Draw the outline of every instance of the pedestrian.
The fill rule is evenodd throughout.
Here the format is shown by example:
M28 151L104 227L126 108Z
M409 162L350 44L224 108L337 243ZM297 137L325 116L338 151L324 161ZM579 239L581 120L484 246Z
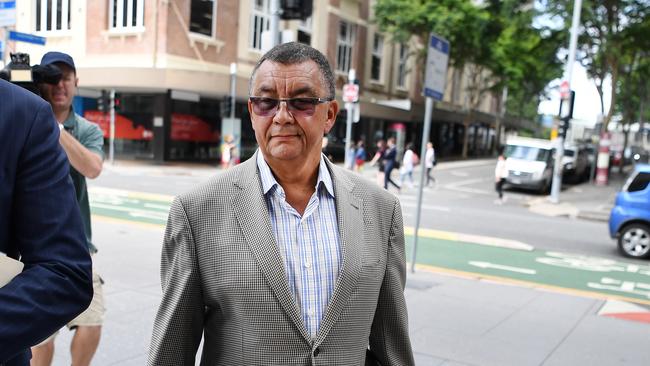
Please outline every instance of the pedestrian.
M431 175L433 168L436 164L436 160L435 151L432 142L428 142L425 154L425 164L427 175L427 179L426 186L429 187L431 183L435 183L435 178Z
M498 150L498 154L497 163L495 169L495 187L498 194L498 200L495 201L496 204L503 204L506 200L503 194L503 187L506 181L508 175L508 171L506 165L506 159L504 155L504 150L502 146Z
M235 165L238 163L238 154L236 145L235 145L233 136L229 134L224 137L224 142L222 145L222 153L221 158L222 168L226 169Z
M77 205L73 184L68 174L69 168L65 153L59 143L59 130L50 106L35 94L5 81L0 80L0 217L0 278L10 266L24 267L11 281L0 287L0 364L6 366L25 366L30 364L30 347L43 340L87 308L92 296L91 262L86 243L83 226Z
M355 144L351 143L348 150L347 149L345 160L346 165L345 168L349 170L354 170L355 164L356 147Z
M384 155L386 151L385 142L382 138L376 142L376 147L377 149L373 157L370 162L370 166L377 166L378 170L376 176L376 181L379 186L383 186L384 182Z
M392 170L396 167L397 163L397 151L394 137L390 137L387 141L387 148L385 153L383 157L384 163L384 189L388 189L388 185L389 183L393 185L400 193L401 187L397 184L391 179L391 174Z
M405 265L403 225L399 201L356 174L331 163L321 152L321 137L334 126L339 107L335 99L335 79L325 56L307 45L293 42L278 45L261 57L252 72L248 108L259 148L252 158L175 199L172 204L163 244L161 270L163 291L161 304L155 320L148 365L194 365L196 351L203 335L202 364L211 365L362 365L368 351L383 365L413 365L404 295Z
M38 86L44 99L50 103L56 119L61 127L60 137L59 141L68 158L70 166L70 176L73 182L85 232L87 246L92 258L98 251L92 242L91 220L86 178L94 179L101 173L103 161L103 133L99 127L75 113L72 103L77 90L78 81L74 60L70 55L60 52L47 52L41 60L40 66L54 65L60 69L63 76L59 83L55 85L43 83ZM92 274L94 295L90 306L81 314L66 325L75 332L72 339L71 350L72 365L79 366L89 365L99 344L104 313L104 307L102 287L102 280L93 264ZM58 331L40 344L32 348L32 366L51 365L54 350L54 341Z
M419 159L416 154L413 150L413 143L408 143L402 160L402 165L400 168L400 185L403 186L404 184L405 178L409 178L409 187L412 188L414 187L413 174L414 166L419 163Z
M357 148L355 152L355 171L359 172L363 172L363 167L367 158L367 154L365 149L363 140L359 140L357 143Z

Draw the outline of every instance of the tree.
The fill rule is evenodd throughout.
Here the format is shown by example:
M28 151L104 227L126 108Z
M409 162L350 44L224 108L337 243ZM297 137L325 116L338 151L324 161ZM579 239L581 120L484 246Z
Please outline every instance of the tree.
M533 27L534 10L528 6L529 0L489 0L479 6L472 0L378 0L375 5L375 20L381 30L399 41L415 38L417 44L426 45L429 33L434 32L450 41L450 63L453 69L452 80L452 100L456 100L460 82L465 72L468 83L466 88L464 105L467 111L464 119L465 135L463 146L463 156L467 155L468 133L473 111L477 110L484 95L489 92L499 96L504 88L508 88L508 94L517 101L519 116L533 117L530 111L536 114L536 105L531 109L530 104L535 104L547 83L558 75L559 69L556 54L559 45L558 32ZM424 46L419 50L418 58L422 66L426 50Z
M579 49L577 57L585 67L589 76L594 80L601 99L601 110L604 115L603 128L606 132L616 108L619 89L617 87L621 73L626 66L627 61L621 55L634 49L642 47L638 44L631 44L628 40L629 32L647 22L650 11L650 3L646 0L584 0L582 4L580 33L578 41ZM565 20L564 25L565 30L569 30L573 4L573 0L545 0L545 4L548 9ZM612 85L609 111L605 111L603 96L604 79L610 76Z

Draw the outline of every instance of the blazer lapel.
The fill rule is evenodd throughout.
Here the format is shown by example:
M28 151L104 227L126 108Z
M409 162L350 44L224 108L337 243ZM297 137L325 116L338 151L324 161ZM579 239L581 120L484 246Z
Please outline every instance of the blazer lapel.
M337 320L357 284L362 269L362 251L364 240L363 235L359 235L360 230L364 227L363 220L361 202L353 193L354 184L344 176L339 174L331 167L331 163L326 159L330 171L333 178L342 256L342 267L332 296L329 302L315 340L316 345L320 344Z
M246 240L255 258L269 285L285 311L307 341L310 343L311 339L302 320L299 308L291 292L287 282L283 259L275 239L266 202L262 192L260 179L257 171L256 154L244 164L244 171L239 180L235 185L241 189L239 193L234 195L231 200L238 222Z

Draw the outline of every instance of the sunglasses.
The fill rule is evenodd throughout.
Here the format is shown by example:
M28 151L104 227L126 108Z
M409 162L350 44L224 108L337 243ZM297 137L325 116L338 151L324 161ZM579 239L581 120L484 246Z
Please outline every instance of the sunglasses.
M249 99L252 105L253 112L257 115L263 117L267 117L274 116L279 109L280 102L285 102L288 110L292 116L312 116L315 112L316 106L320 104L329 102L333 100L333 98L320 98L312 97L290 98L275 99L275 98L250 96Z

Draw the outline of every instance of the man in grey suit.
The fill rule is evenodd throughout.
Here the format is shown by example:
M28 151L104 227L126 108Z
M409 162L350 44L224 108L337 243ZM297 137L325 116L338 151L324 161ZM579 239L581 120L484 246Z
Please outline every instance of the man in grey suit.
M204 339L201 365L364 365L371 353L381 365L413 365L413 359L407 324L407 311L403 294L405 281L404 235L400 204L394 196L356 174L332 165L321 153L322 136L333 127L339 107L335 99L334 78L326 58L316 50L300 43L289 43L275 47L261 58L252 73L248 106L259 149L252 158L174 200L165 233L161 265L163 297L155 322L148 365L193 365L202 335Z

